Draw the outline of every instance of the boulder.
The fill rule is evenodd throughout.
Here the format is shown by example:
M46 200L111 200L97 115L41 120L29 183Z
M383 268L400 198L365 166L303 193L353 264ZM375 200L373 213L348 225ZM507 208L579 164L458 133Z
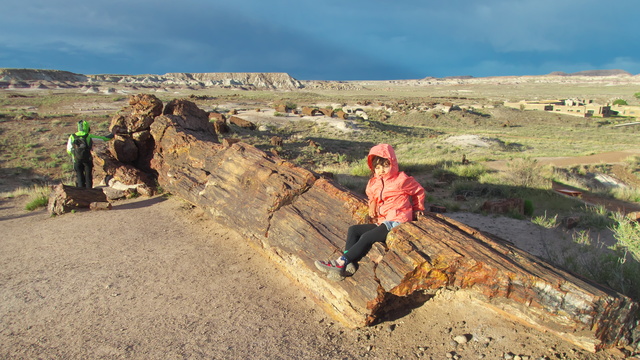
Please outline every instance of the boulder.
M138 147L132 137L128 135L115 135L113 140L109 142L110 148L111 153L114 154L116 159L121 162L130 164L137 160L139 154Z
M167 103L163 111L163 116L174 116L174 119L182 128L195 131L202 131L215 137L215 132L213 126L209 121L209 113L201 109L194 103L190 101L182 99L176 99Z
M120 183L136 187L142 185L153 188L155 182L151 173L142 170L132 164L123 163L113 156L109 146L103 143L95 143L93 149L93 158L94 168L93 173L94 183L108 185L114 180ZM149 168L150 164L145 166Z
M140 131L148 130L155 117L161 115L163 106L162 102L158 98L153 95L143 94L129 96L129 106L121 110L112 119L110 129L112 133L121 134L129 134Z

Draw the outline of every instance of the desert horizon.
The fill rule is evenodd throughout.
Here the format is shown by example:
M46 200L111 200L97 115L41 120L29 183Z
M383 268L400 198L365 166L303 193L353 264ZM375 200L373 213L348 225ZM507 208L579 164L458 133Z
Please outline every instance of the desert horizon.
M306 81L344 81L348 82L369 81L392 81L413 80L436 79L462 79L506 78L523 77L545 77L556 76L560 77L583 76L588 77L611 76L640 76L640 74L634 74L623 69L593 69L567 73L562 71L554 71L543 74L521 74L499 75L489 75L479 76L468 74L455 74L444 76L431 76L427 74L423 77L411 78L383 78L361 79L322 79L304 78L293 76L290 72L276 71L226 71L222 72L218 71L204 72L178 71L173 71L162 73L111 73L107 72L85 73L61 69L27 68L0 68L0 72L7 70L10 72L15 71L65 73L76 75L95 76L164 76L174 74L286 74L297 80ZM4 74L9 77L12 75Z

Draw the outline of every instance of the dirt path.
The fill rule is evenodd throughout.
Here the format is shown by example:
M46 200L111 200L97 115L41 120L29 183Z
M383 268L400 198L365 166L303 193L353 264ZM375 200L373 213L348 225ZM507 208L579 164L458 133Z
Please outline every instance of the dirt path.
M544 165L553 165L559 167L564 167L576 165L603 164L617 164L622 162L627 158L634 155L640 155L640 149L631 149L629 150L603 153L586 156L568 157L547 157L537 158L538 162ZM491 161L483 163L488 167L495 170L506 170L507 160L500 160L498 161Z
M51 218L44 210L28 213L23 210L25 199L0 199L0 342L0 358L23 359L46 358L82 359L93 358L124 359L348 359L363 358L446 359L447 354L465 359L502 359L506 353L525 355L533 359L618 359L620 354L607 351L594 355L586 353L556 338L500 317L459 293L443 292L417 309L406 309L405 313L371 328L349 329L335 323L290 280L234 233L202 217L198 210L190 208L177 199L155 197L116 202L112 211L74 213ZM459 335L467 335L470 340L466 345L456 345L452 338ZM490 219L495 227L499 220Z

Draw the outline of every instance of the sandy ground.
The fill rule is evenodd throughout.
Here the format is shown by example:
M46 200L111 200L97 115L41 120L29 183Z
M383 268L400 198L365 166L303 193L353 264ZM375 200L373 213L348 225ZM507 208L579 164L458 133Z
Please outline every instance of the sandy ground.
M472 301L462 293L443 291L420 307L370 328L350 329L335 322L298 287L235 233L203 217L201 212L174 198L154 197L115 202L112 211L84 211L51 218L45 210L30 212L23 210L26 198L0 199L0 222L2 230L0 253L0 358L15 359L55 358L74 359L352 359L359 358L384 359L505 359L521 355L530 359L623 359L618 350L590 354L557 338L506 319ZM528 222L461 213L450 216L513 241L534 254L546 251L542 239L552 241L553 235ZM470 341L463 345L452 340L462 335Z

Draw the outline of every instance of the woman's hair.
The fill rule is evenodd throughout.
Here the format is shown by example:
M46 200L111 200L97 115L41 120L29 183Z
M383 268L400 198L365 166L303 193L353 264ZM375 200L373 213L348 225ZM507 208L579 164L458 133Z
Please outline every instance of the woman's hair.
M379 165L384 165L382 166L390 165L390 160L379 156L373 156L371 162L372 168L372 172L371 170L372 177L375 173L375 168Z

